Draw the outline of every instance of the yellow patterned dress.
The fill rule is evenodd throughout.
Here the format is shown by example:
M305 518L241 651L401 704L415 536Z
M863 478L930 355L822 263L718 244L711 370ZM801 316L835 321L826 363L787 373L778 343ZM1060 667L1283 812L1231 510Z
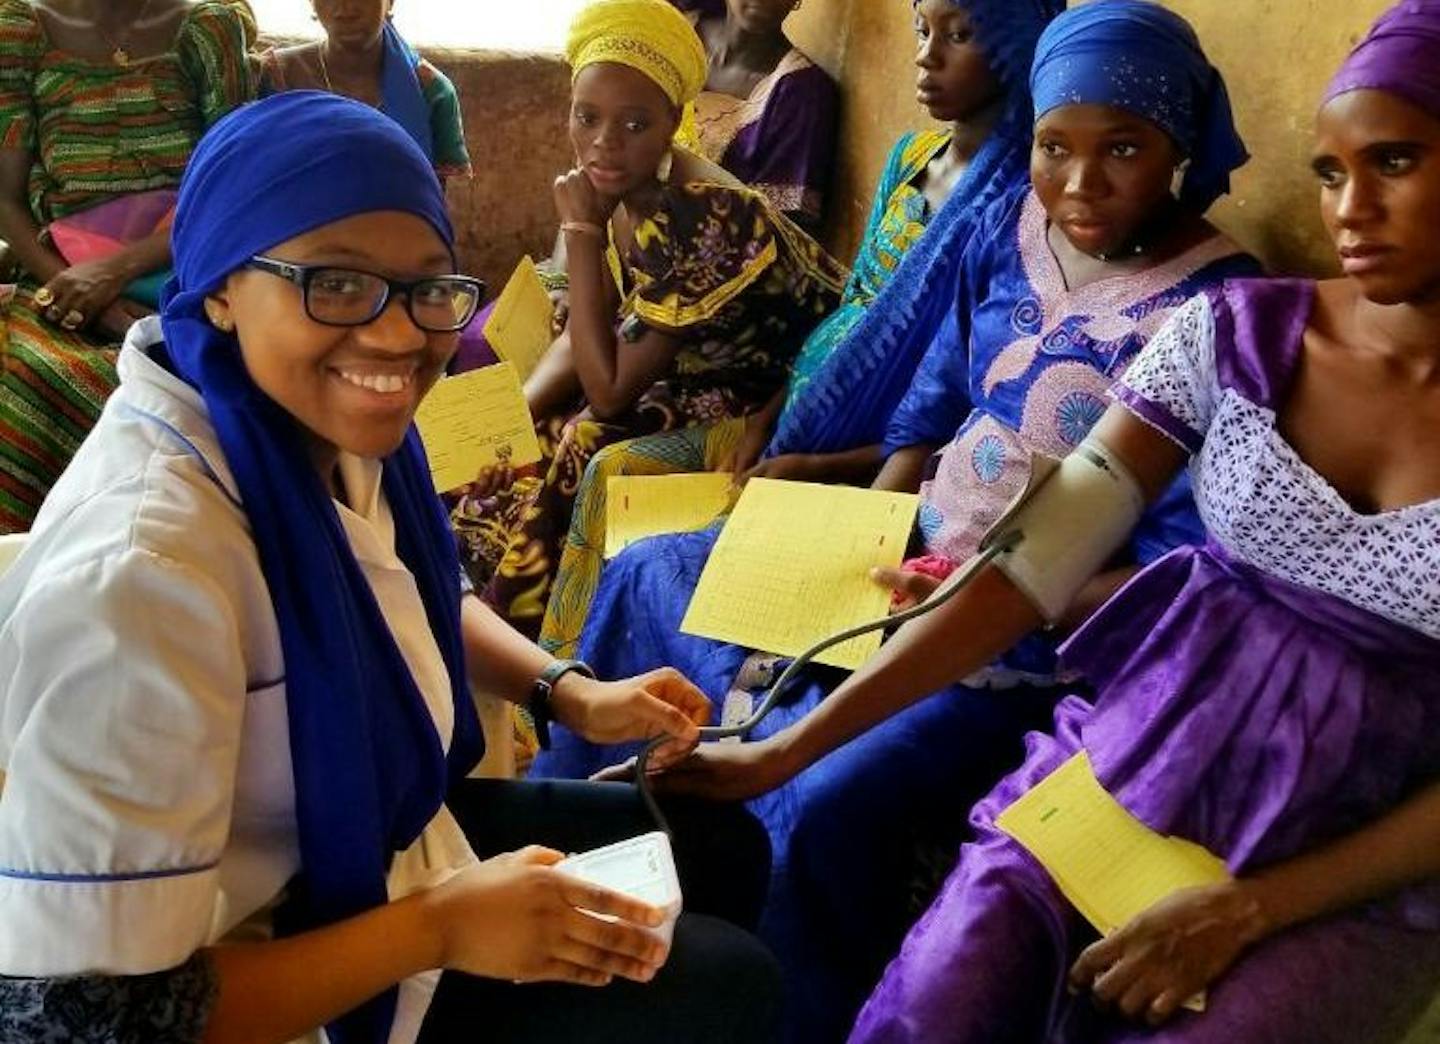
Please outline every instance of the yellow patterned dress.
M609 478L618 475L656 475L714 470L722 465L742 434L743 422L736 421L642 437L610 446L596 454L582 481L540 634L541 645L558 656L571 657L575 653L600 576L605 542L605 489ZM811 331L793 367L787 395L792 400L851 331L884 288L901 260L926 231L932 214L924 194L915 184L932 159L950 145L949 129L907 133L894 146L880 180L855 265L839 306Z
M624 298L618 320L620 352L650 325L681 331L684 341L669 372L644 392L625 416L603 424L584 412L539 421L537 431L544 456L533 477L523 478L494 498L462 497L451 512L468 570L491 604L526 634L537 635L581 479L593 455L605 446L641 435L684 428L702 442L716 425L757 410L784 386L806 337L838 304L848 273L753 189L695 181L670 187L659 210L636 226L633 247L622 257L610 249L611 273Z

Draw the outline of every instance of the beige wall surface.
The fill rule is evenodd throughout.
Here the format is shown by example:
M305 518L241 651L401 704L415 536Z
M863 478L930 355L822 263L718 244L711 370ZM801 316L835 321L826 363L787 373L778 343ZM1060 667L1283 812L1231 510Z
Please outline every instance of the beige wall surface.
M475 173L473 180L452 179L447 189L457 233L458 248L464 270L487 280L493 293L498 293L519 258L528 252L538 260L551 252L557 223L551 193L552 181L574 164L567 134L569 70L558 56L426 49L425 55L454 81L461 101L467 143Z
M1312 117L1318 95L1339 61L1390 0L1165 0L1194 24L1211 58L1226 76L1240 126L1254 159L1236 177L1232 196L1218 205L1212 215L1219 224L1278 271L1329 272L1332 262L1317 215L1315 185L1308 166ZM836 187L827 238L839 256L852 257L872 193L891 144L904 130L924 126L929 119L914 104L913 34L906 0L806 0L786 26L798 44L839 77L845 106Z

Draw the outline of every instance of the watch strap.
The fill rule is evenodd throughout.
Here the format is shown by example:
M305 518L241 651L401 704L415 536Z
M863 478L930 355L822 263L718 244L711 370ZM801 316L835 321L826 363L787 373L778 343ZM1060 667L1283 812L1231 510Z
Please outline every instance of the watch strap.
M535 730L538 743L542 750L549 750L551 746L549 726L554 719L552 701L553 689L565 675L575 671L592 680L595 676L593 670L582 661L573 659L556 659L546 666L533 684L527 705Z

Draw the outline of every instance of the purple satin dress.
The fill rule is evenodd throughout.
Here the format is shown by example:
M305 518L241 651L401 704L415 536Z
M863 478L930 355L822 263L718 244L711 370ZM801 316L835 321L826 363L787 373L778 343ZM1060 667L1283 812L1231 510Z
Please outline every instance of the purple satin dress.
M1392 1040L1440 987L1440 881L1415 886L1394 896L1280 933L1248 952L1211 990L1205 1014L1183 1013L1156 1031L1100 1014L1064 989L1067 967L1094 935L1033 858L992 824L1005 807L1083 746L1107 790L1153 829L1202 842L1240 873L1283 860L1375 820L1440 774L1440 499L1378 514L1359 514L1285 442L1274 424L1299 360L1315 287L1306 281L1238 281L1194 300L1170 320L1113 391L1118 401L1192 454L1191 478L1209 543L1175 551L1141 573L1068 642L1061 654L1097 688L1095 705L1073 697L1060 703L1052 735L1031 734L1025 764L976 806L970 818L976 833L933 906L914 927L860 1016L850 1040L858 1042L1168 1042L1355 1044Z

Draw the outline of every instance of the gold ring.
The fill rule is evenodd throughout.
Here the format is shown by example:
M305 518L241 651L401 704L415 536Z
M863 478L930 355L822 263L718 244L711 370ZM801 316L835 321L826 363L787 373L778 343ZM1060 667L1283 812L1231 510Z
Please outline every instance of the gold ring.
M60 324L64 329L73 330L78 328L83 325L85 321L85 317L83 313L77 310L72 309L65 315Z
M33 298L35 304L39 307L44 308L50 306L54 301L54 293L47 287L42 287L35 291Z

